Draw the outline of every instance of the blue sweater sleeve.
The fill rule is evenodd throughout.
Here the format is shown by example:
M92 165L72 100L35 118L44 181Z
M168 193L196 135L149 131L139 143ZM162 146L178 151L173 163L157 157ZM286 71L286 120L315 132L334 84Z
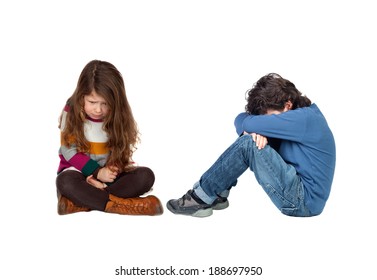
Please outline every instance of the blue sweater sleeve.
M280 114L266 115L251 115L245 112L239 114L236 118L234 122L237 134L241 135L244 131L248 133L255 133L260 134L264 136L269 137L294 141L300 141L307 128L306 117L306 109L298 109L292 110Z
M235 128L236 126L236 131L239 136L244 133L243 125L243 121L250 115L245 112L241 113L236 117L236 118L234 122Z

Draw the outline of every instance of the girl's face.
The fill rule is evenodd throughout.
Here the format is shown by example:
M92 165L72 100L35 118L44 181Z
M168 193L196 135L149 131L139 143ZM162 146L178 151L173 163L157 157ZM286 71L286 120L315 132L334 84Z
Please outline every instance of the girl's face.
M109 110L108 105L104 98L99 95L94 91L93 90L90 94L85 96L84 99L84 110L87 115L91 118L93 119L100 120L104 119L106 115L107 115Z

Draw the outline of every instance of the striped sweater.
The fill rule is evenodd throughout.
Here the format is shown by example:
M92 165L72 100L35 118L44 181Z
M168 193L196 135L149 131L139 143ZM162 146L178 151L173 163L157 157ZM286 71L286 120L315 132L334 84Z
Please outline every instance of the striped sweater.
M58 174L67 168L76 170L82 172L86 177L92 174L96 169L105 165L109 152L107 146L108 139L107 134L102 127L104 121L92 119L88 117L87 118L84 124L84 134L90 145L90 149L89 153L78 152L75 144L68 147L62 144L59 150L60 163L58 169ZM67 104L62 112L61 129L62 131L64 129L67 116L69 113L69 107Z

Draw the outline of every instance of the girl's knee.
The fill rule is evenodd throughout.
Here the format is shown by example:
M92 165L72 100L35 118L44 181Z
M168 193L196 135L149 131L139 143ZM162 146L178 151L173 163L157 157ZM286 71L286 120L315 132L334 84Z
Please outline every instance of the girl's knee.
M138 167L130 173L134 174L133 175L131 180L132 180L134 186L142 192L146 192L150 190L153 186L155 180L155 176L153 172L150 168L143 166L139 167Z
M73 187L80 181L85 180L83 175L80 172L68 170L68 171L61 172L57 177L56 180L56 185L57 189L61 194L65 193Z
M142 175L149 178L153 178L154 180L154 173L151 169L147 167L141 166L142 167L138 167L135 169L135 173L138 174Z

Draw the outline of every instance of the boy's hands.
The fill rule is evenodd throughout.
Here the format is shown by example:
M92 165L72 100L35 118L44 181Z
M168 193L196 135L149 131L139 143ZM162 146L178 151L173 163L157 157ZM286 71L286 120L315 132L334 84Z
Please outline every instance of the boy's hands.
M267 137L263 136L259 134L254 133L250 133L244 132L244 134L248 134L251 135L252 138L258 148L259 149L263 149L268 143Z
M110 167L104 167L100 169L97 175L97 179L104 183L109 182L113 182L116 178L118 174L118 170L116 167L112 167L112 166Z

